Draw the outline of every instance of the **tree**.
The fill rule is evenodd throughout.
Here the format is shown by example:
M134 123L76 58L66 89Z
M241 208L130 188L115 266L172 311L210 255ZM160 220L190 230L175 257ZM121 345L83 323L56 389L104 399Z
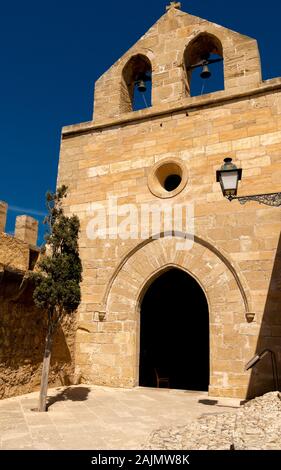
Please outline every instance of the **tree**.
M35 289L33 295L35 305L47 313L47 329L43 362L39 403L39 411L46 411L46 401L51 354L54 335L64 316L72 314L78 307L81 299L80 286L82 279L82 264L79 256L78 241L80 226L79 220L77 216L73 215L69 217L65 216L62 205L63 200L67 195L67 186L62 186L54 193L48 192L46 196L46 202L48 213L43 222L48 228L45 238L47 246L46 252L38 264L38 271L35 275Z

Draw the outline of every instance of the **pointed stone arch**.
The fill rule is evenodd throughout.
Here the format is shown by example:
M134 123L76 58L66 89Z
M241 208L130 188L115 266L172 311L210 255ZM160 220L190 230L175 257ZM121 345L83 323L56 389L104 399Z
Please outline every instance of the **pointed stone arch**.
M251 305L250 298L250 292L244 279L238 275L238 268L234 265L233 261L230 261L226 255L214 245L212 241L195 236L180 232L174 232L173 237L166 237L165 233L158 234L143 241L127 253L123 258L112 275L106 289L102 304L102 308L106 311L108 307L108 298L114 283L121 270L129 261L134 259L132 257L146 246L152 243L151 251L153 251L155 246L157 246L154 242L158 241L163 241L163 247L168 243L170 246L169 240L174 240L174 243L182 242L183 239L194 239L194 243L210 251L224 264L227 271L232 274L233 280L236 284L240 292L244 306L245 313L249 313ZM168 258L167 252L165 252L165 257L161 251L163 266L168 265L173 265L174 261ZM191 259L193 255L194 249L188 251L185 253L189 254ZM176 253L178 250L174 247ZM182 253L185 251L180 251L178 252ZM139 256L142 257L139 252ZM173 257L175 257L175 253L174 253Z
M140 302L145 288L157 275L170 267L182 269L194 278L202 288L206 296L209 308L210 330L210 383L209 392L214 395L223 393L232 396L236 393L229 381L228 375L234 363L241 376L244 372L243 368L241 347L237 325L245 322L245 311L250 310L246 291L234 267L226 258L207 242L196 237L191 250L178 250L178 244L187 236L183 234L176 234L175 236L146 240L128 254L121 262L111 279L104 300L107 321L112 322L116 321L122 323L122 332L118 337L124 352L122 362L126 364L119 372L122 377L122 384L128 386L138 386L139 350L139 341L140 323L139 316ZM222 368L222 354L224 359ZM237 395L242 394L240 389Z

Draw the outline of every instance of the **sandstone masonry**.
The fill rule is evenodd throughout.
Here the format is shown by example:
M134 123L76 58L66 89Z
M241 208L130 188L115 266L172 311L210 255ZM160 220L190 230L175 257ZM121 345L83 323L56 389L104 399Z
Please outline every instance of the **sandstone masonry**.
M44 313L35 307L32 296L34 285L26 276L29 272L34 270L40 250L36 245L37 239L37 230L38 222L29 216L18 216L16 220L15 237L4 233L8 206L0 200L0 350L0 399L29 392L39 389L40 384L46 329L45 331ZM55 338L49 382L56 385L67 384L72 380L73 368L75 319L66 319Z

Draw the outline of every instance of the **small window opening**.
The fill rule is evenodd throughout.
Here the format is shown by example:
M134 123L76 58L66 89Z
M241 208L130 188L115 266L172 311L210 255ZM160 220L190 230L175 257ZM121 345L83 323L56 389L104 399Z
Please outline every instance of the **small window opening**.
M176 189L180 184L182 180L181 176L177 174L172 174L168 176L167 176L164 182L164 187L166 191L170 192Z
M29 270L32 271L33 271L36 264L38 260L40 252L40 249L30 249L29 254Z

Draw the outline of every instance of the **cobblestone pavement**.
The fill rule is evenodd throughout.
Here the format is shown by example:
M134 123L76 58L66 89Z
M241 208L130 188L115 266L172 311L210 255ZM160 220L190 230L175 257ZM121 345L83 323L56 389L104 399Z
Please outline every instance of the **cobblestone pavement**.
M238 411L240 400L224 399L209 399L207 393L148 388L118 389L103 387L80 385L79 386L63 387L49 390L49 410L45 413L40 413L31 410L36 409L38 398L38 392L14 398L7 399L0 401L0 449L90 449L94 450L105 449L142 449L149 445L148 438L156 428L184 426L189 422L196 421L201 415ZM174 439L168 439L173 449L175 439L183 443L176 430ZM167 448L165 445L159 448Z
M247 403L234 413L226 413L204 414L198 419L183 426L169 427L160 428L152 432L148 439L144 444L144 448L149 449L157 449L180 450L184 449L195 450L229 450L231 445L234 450L281 450L281 396L280 392L270 392Z

